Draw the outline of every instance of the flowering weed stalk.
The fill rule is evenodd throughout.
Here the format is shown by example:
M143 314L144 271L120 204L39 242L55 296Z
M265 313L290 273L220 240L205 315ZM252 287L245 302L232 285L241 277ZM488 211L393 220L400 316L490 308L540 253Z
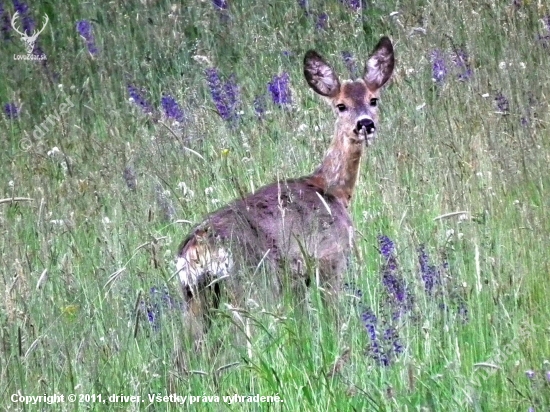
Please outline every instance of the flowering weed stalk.
M394 244L389 237L382 235L378 237L380 255L383 261L380 271L385 298L381 300L378 318L372 308L368 306L362 312L361 319L369 337L370 343L366 353L380 365L389 367L404 350L399 334L400 320L406 313L412 309L412 295L408 290L403 277L399 272Z
M386 236L382 235L378 237L380 252L383 262L381 267L381 271L382 282L385 287L388 305L392 314L392 319L396 320L412 309L413 301L413 296L406 285L405 280L400 272L398 266L394 243Z
M2 2L0 2L0 31L2 32L2 36L4 40L8 40L10 38L10 34L9 34L12 29L9 13L6 11Z
M413 312L416 300L412 285L404 281L407 277L403 273L398 263L394 242L388 236L382 235L378 237L379 251L382 261L380 269L381 284L383 288L377 311L368 305L363 305L361 311L361 320L369 338L369 343L366 352L377 364L384 366L391 366L405 350L399 333L411 322L417 323L423 321L422 317L427 315ZM464 300L452 289L444 290L441 281L442 273L448 270L448 264L445 260L438 266L430 264L429 257L423 245L418 250L419 256L420 278L424 286L423 290L427 297L426 302L433 305L439 309L449 310L449 304L456 309L456 315L463 322L467 321L468 311ZM360 290L352 293L360 303L363 296ZM344 289L349 291L357 289L353 285L345 284Z
M218 71L216 68L208 68L205 73L208 85L212 99L216 107L218 113L225 121L234 122L240 117L237 110L240 104L240 92L234 75L230 76L227 81L222 81Z
M424 284L424 290L428 296L433 296L436 286L440 284L440 272L436 266L429 264L429 258L426 252L425 246L421 245L418 251L418 257L420 269L421 278Z
M212 0L212 3L215 8L220 11L227 10L229 5L227 0Z
M507 114L509 110L509 103L508 99L504 96L502 92L499 91L495 96L494 100L495 102L496 108L499 112L503 114Z
M270 93L273 101L277 106L283 107L291 104L292 100L290 88L290 78L288 72L284 72L279 75L273 76L272 81L268 83L268 90Z
M316 26L315 26L317 30L324 30L327 28L328 20L328 14L324 12L322 12L316 15Z
M29 13L29 9L28 5L24 2L17 0L13 0L14 10L21 16L22 26L23 30L26 34L31 35L36 25L34 20Z
M93 28L90 22L86 20L81 20L76 23L76 28L80 36L85 40L88 51L92 55L96 55L98 52L98 50L95 43L95 39L93 33Z
M459 81L464 81L468 80L472 77L473 73L470 64L468 55L465 49L456 49L453 58L455 64L459 71L458 76Z
M169 292L167 288L162 289L162 290L157 287L152 287L149 292L149 296L140 302L140 308L142 312L146 317L148 323L154 331L159 331L161 326L161 320L164 314L171 311L179 311L183 310L183 305L180 299L172 296Z
M258 118L262 119L264 116L266 108L266 99L265 95L259 95L254 99L253 104L254 110Z
M133 85L128 83L127 88L130 97L130 101L138 106L142 109L144 113L149 114L153 112L153 109L150 103L146 100L144 96L145 92L144 90L140 90Z
M169 119L174 120L180 123L184 122L184 114L178 103L176 101L171 95L164 95L161 99L161 105L165 115Z
M432 65L432 78L438 86L442 86L445 82L450 71L456 73L457 79L460 81L468 81L473 75L473 70L472 70L468 54L464 48L455 48L454 52L449 55L441 50L439 49L434 49L430 54L429 58ZM451 61L454 63L454 67L450 68L446 62Z
M448 69L445 61L445 57L443 53L438 49L434 49L430 55L430 60L432 64L432 78L437 85L441 86L444 82L447 76Z
M4 105L3 110L5 114L8 119L16 119L19 115L20 110L16 105L15 103L8 103Z

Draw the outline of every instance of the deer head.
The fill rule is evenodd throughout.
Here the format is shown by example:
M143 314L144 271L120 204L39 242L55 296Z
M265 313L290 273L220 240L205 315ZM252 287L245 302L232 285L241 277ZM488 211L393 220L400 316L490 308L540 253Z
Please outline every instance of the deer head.
M311 50L306 53L304 60L304 75L310 87L317 93L325 98L336 113L335 134L333 141L320 167L315 171L313 175L319 185L323 187L325 191L334 195L341 199L348 205L353 193L357 178L362 154L365 146L372 143L378 125L378 102L381 89L391 77L395 64L393 48L392 44L388 37L382 37L367 61L362 78L341 82L332 67L316 52Z
M32 32L34 33L30 36L25 32L23 32L17 29L16 25L16 21L19 16L19 12L16 12L13 16L11 20L11 24L14 31L18 33L21 37L25 44L27 54L32 54L38 35L43 32L49 21L48 15L45 15L44 24L41 30Z
M317 53L311 50L306 53L304 61L304 74L309 85L315 92L326 98L337 114L336 129L338 134L344 135L352 141L371 143L375 132L378 119L378 111L377 107L381 88L388 81L392 74L395 62L392 44L388 37L382 37L366 63L363 77L354 81L348 80L341 83L333 68Z

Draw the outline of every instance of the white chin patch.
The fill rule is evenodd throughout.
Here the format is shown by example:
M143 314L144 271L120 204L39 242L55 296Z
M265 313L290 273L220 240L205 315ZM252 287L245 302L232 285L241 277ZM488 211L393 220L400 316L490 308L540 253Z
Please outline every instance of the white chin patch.
M363 128L357 133L358 141L365 141L367 146L369 146L373 144L375 139L375 132L369 133L366 132L366 129Z
M374 143L375 137L375 133L371 133L369 134L365 134L366 138L365 137L366 145L368 146L372 145Z

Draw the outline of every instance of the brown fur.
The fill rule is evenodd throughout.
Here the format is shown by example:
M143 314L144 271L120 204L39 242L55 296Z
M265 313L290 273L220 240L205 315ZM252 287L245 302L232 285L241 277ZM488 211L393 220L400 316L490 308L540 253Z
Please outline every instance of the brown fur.
M353 195L365 144L373 134L360 131L364 126L359 120L370 119L375 126L378 120L376 107L372 106L372 99L378 98L380 89L390 77L394 65L392 45L388 38L382 38L367 63L367 68L362 79L341 83L332 68L314 51L307 52L304 61L304 74L311 88L327 99L337 115L334 139L321 164L311 175L273 183L229 204L210 215L192 231L179 248L180 275L190 306L197 306L195 300L205 302L203 293L215 286L219 295L219 276L228 277L224 282L235 288L239 286L234 274L246 267L251 274L260 263L274 273L293 273L295 279L302 279L309 283L308 263L314 262L323 286L338 289L341 275L346 268L353 232L352 220L347 209ZM274 276L277 282L280 288L281 278Z

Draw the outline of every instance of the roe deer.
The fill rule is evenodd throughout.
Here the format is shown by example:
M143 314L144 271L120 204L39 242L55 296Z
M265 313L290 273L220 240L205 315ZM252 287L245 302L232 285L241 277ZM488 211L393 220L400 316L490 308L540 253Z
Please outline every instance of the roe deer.
M370 145L374 137L378 118L377 107L380 91L390 78L394 67L393 43L386 37L382 37L369 58L362 78L341 82L331 66L315 51L307 51L304 60L304 75L310 87L329 102L337 116L334 138L321 164L311 175L272 183L208 215L202 223L196 226L180 246L176 261L177 270L191 314L205 313L211 306L218 307L221 286L231 289L240 287L236 278L244 266L253 270L263 263L274 276L274 287L280 287L281 279L277 277L286 269L297 279L309 285L308 262L316 262L318 281L334 290L338 290L340 277L346 268L353 235L352 221L348 209L355 187L362 154L366 145Z

